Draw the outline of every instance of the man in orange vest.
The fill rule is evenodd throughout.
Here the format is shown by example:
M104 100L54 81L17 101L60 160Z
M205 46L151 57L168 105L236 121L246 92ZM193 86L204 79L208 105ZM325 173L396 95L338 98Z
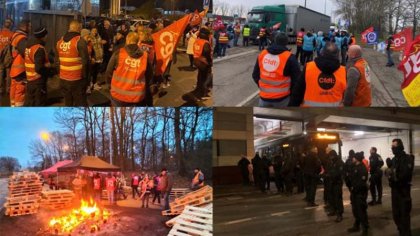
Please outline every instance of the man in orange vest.
M65 106L87 106L87 96L86 94L88 82L89 55L86 41L80 36L81 28L81 24L76 20L70 21L69 30L57 43L56 48L57 52L56 57L56 62L57 71L59 71L60 83L61 89L63 93Z
M45 27L41 27L34 31L34 38L30 38L27 43L25 54L25 65L27 81L25 99L25 106L45 106L47 97L47 78L53 74L51 66L49 62L45 48L46 38L48 33Z
M226 27L223 27L220 31L218 40L220 47L218 55L218 57L224 57L226 55L226 51L229 41L229 36L226 30Z
M345 67L340 65L339 56L339 51L335 43L328 42L322 52L320 57L317 57L314 61L307 63L301 76L293 87L291 97L290 106L320 107L337 107L342 106L342 102L346 87L346 71Z
M305 29L303 28L301 28L299 32L297 34L296 41L297 49L296 53L296 57L303 65L303 39L305 35Z
M195 42L193 46L193 50L194 64L198 69L196 89L194 91L195 96L200 99L207 96L207 90L206 83L209 79L210 74L211 76L212 64L211 47L209 42L210 30L203 28L200 29L198 37Z
M289 102L289 96L292 88L296 80L298 80L301 73L299 64L295 57L287 48L288 38L285 33L277 33L274 37L273 44L265 50L262 51L257 60L252 76L260 91L260 97L259 106L264 107L275 107L279 108L288 106Z
M31 26L30 22L27 20L22 20L19 24L18 30L14 34L11 41L11 44L13 48L12 52L13 62L10 71L11 84L10 91L10 102L11 106L23 106L25 99L26 77L24 61L25 51L28 34L30 32Z
M349 49L348 54L349 60L347 66L347 86L343 102L344 106L367 107L371 106L372 97L371 90L370 68L368 64L362 57L362 50L360 46L356 45L352 45Z
M0 31L0 53L2 53L3 49L10 44L13 34L11 30L13 23L14 22L10 19L6 19L3 25L3 27ZM2 63L0 63L0 96L7 93L9 90L10 85L9 68L3 68Z
M139 38L138 34L134 32L130 32L127 36L126 41L126 45L122 48L116 51L112 56L107 67L106 76L107 80L110 81L111 87L110 93L112 98L112 104L115 106L132 106L145 105L145 98L149 88L149 83L153 75L153 71L148 59L148 53L141 50L138 46Z

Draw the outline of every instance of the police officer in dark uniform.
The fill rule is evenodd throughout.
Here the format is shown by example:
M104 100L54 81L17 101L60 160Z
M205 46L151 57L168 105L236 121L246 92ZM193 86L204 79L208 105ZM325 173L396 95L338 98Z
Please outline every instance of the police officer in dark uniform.
M316 146L312 145L309 150L308 154L304 157L302 165L302 168L304 176L305 191L306 193L305 201L307 202L308 206L318 206L315 202L315 198L317 185L319 180L319 174L321 170L321 165L320 161L318 157L318 150Z
M382 204L382 177L383 173L381 169L381 168L384 164L383 160L379 154L377 154L377 148L373 146L370 150L370 154L371 154L369 158L370 168L370 190L372 198L372 200L368 204L372 206L376 204Z
M411 210L412 206L411 191L411 184L414 165L414 156L411 156L405 153L403 143L401 139L394 139L392 142L392 150L394 157L392 160L388 158L386 161L389 169L388 172L389 184L391 188L392 202L393 219L398 229L400 236L411 236L410 215Z
M320 157L321 164L323 168L323 172L321 176L323 180L324 190L324 195L323 197L325 205L324 208L328 211L332 211L331 202L331 194L332 196L331 187L331 179L330 175L331 165L331 159L328 157L328 153L332 150L331 149L327 147L326 149L326 153Z
M344 211L343 204L342 190L343 184L343 180L344 168L343 170L344 163L335 150L331 150L328 154L328 156L331 161L331 168L329 173L330 181L331 194L330 198L331 208L331 212L327 216L336 216L336 222L341 222L343 218L342 216Z
M252 160L253 172L254 183L256 187L259 187L260 185L261 180L260 177L260 173L262 170L262 159L260 157L258 152L257 152Z
M360 225L362 225L363 235L367 235L369 226L368 222L367 211L367 202L368 188L367 184L368 176L367 168L365 166L362 162L363 158L363 154L359 152L355 154L355 158L353 158L354 167L352 172L350 176L350 189L351 193L350 198L352 206L352 210L355 221L353 227L348 229L348 233L359 232L360 230Z
M263 155L262 162L263 160L263 171L264 177L263 175L264 183L264 189L266 190L270 190L270 176L269 169L271 165L272 165L270 160L268 159L266 155Z
M294 170L296 163L294 159L291 155L286 155L284 159L283 168L282 166L281 174L284 181L285 187L285 192L286 196L289 196L293 194L293 186Z
M304 191L304 180L302 168L302 165L304 154L298 153L296 157L296 163L295 172L297 189L297 193L303 193Z
M281 172L283 164L283 160L282 156L278 155L274 157L273 165L275 174L275 182L278 194L279 193L283 193L284 191L284 184L283 179L281 175Z
M355 154L354 150L350 150L349 153L349 155L345 163L344 164L344 179L345 183L349 190L350 192L350 186L349 188L350 180L350 176L352 172L353 164L353 159Z
M238 163L238 168L239 166L242 176L244 186L245 185L249 185L250 182L249 177L249 172L248 167L250 163L250 162L246 156L244 154L241 159Z

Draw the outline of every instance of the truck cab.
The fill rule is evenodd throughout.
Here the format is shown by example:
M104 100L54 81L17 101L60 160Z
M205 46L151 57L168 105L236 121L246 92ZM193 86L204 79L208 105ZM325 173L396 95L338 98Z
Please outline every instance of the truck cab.
M285 5L277 5L273 6L258 6L253 8L248 14L247 20L248 24L251 28L250 41L256 43L258 34L260 29L264 26L268 29L274 25L281 22L282 24L279 30L281 31L285 31Z

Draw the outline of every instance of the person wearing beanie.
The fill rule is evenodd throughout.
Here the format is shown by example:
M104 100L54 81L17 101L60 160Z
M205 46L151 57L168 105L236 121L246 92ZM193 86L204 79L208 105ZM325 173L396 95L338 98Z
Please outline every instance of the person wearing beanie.
M126 39L125 34L122 30L118 31L115 37L114 44L114 48L112 49L114 49L113 53L114 53L118 50L125 46L125 41Z
M331 212L328 213L328 216L336 216L335 222L341 222L343 219L342 215L344 210L343 203L343 195L342 191L343 183L343 177L344 173L343 169L344 163L335 150L332 150L328 152L329 159L331 160L331 166L329 174L330 179L331 183L330 190L331 195L329 198L331 206Z
M25 52L25 67L27 79L25 98L24 106L45 106L47 99L47 81L49 77L53 76L54 71L49 62L47 54L45 49L45 45L48 32L45 27L41 27L34 30L34 37L28 39Z
M209 42L210 32L207 28L202 28L199 32L198 38L194 41L193 50L194 64L198 69L196 89L193 92L198 99L202 99L207 96L208 90L206 83L210 78L212 71L212 65L211 46Z
M288 41L288 36L284 33L278 33L273 36L273 44L261 52L256 62L252 76L260 91L259 96L260 96L259 105L261 107L274 107L279 108L288 106L290 94L295 82L300 76L301 73L299 64L297 61L295 56L291 53L287 47Z
M353 160L354 167L350 177L350 197L352 208L353 215L355 219L353 226L347 230L349 233L358 232L360 231L360 225L362 226L363 234L361 235L368 235L369 223L368 225L367 206L367 202L368 188L367 184L368 176L368 172L366 168L362 162L364 158L362 152L355 153Z

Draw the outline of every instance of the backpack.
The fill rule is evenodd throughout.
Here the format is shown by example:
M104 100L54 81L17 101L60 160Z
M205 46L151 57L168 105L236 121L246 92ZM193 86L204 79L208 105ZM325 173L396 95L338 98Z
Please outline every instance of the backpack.
M2 68L11 68L13 61L14 57L13 59L12 53L13 49L11 44L8 44L0 53L0 64Z

